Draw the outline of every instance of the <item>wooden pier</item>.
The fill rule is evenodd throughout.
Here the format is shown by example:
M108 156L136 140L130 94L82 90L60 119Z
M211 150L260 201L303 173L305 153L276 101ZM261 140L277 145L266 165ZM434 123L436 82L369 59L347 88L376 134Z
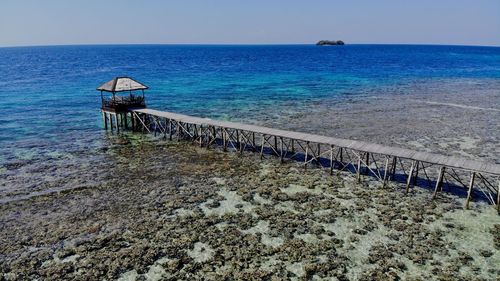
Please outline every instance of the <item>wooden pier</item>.
M168 139L189 140L207 148L219 146L225 151L231 150L240 152L247 151L259 152L261 159L267 155L276 155L282 162L286 159L302 161L305 169L312 164L319 167L327 168L332 175L336 171L349 171L355 173L358 181L367 176L378 179L384 187L390 181L404 182L406 194L415 186L432 187L432 200L445 189L462 192L465 198L464 208L469 208L469 204L474 197L480 197L496 207L500 214L500 165L467 159L387 146L360 141L343 139L225 121L221 121L156 110L146 108L143 94L142 99L132 95L132 91L148 89L147 87L127 77L111 80L97 89L113 93L112 101L106 102L103 97L102 113L105 129L130 129L161 136ZM117 99L114 92L129 91L131 97ZM140 107L134 107L139 99ZM121 110L116 110L117 106L112 106L118 104Z
M330 172L347 170L355 173L359 182L365 176L371 176L379 180L385 186L389 180L404 181L406 194L414 185L433 186L433 200L444 187L451 188L458 187L462 189L466 198L464 206L468 208L474 194L480 194L500 211L500 165L493 164L461 158L381 145L372 143L276 129L265 127L196 117L144 108L138 108L115 114L115 126L110 124L110 128L127 128L157 135L170 139L189 140L207 148L219 145L224 151L231 150L240 152L253 151L260 153L261 158L272 153L283 161L287 159L303 161L304 168L313 163L318 166L328 168ZM104 115L110 114L103 111Z

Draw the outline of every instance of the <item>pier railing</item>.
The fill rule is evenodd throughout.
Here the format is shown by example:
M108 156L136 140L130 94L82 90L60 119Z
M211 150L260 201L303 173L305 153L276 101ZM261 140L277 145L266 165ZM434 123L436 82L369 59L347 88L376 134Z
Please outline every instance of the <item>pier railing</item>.
M368 177L379 180L384 187L390 180L404 183L404 192L408 193L415 186L432 188L432 199L436 198L440 192L448 190L465 196L465 208L469 208L470 201L474 198L482 199L496 206L500 213L500 165L467 159L386 146L364 142L289 131L238 123L214 120L143 108L117 114L103 111L106 128L108 119L113 130L113 114L115 118L115 128L130 128L172 139L187 139L207 148L219 146L225 151L256 151L262 158L268 155L275 155L283 161L289 159L302 162L305 169L311 164L328 169L332 175L335 171L349 171L355 174L358 181Z

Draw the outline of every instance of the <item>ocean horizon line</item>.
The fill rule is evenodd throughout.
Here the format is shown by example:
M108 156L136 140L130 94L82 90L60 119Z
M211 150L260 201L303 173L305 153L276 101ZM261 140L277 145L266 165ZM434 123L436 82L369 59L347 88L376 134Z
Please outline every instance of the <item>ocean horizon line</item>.
M273 46L316 46L316 43L311 43L114 43L80 44L58 44L22 45L0 46L0 49L18 48L53 47L76 47L117 46L197 46L204 47L202 46L227 47L264 46L272 47ZM453 47L470 47L493 48L500 48L500 45L482 45L460 44L446 44L424 43L347 43L341 47L350 46L420 46ZM329 47L335 47L334 45Z

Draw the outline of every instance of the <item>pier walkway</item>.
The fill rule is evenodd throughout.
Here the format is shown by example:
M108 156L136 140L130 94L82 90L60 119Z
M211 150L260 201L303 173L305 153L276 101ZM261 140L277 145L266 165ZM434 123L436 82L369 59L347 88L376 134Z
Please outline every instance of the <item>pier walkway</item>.
M432 186L434 191L432 196L433 200L444 188L460 188L466 198L465 208L469 207L470 201L477 195L485 198L500 211L500 165L462 158L381 145L372 143L276 129L260 126L202 118L145 108L133 109L121 114L115 115L115 128L128 128L130 119L132 129L162 135L169 138L189 139L205 147L222 146L225 151L229 149L242 152L248 150L260 152L261 158L272 153L281 159L292 159L303 162L305 168L312 163L329 168L331 174L335 170L347 170L356 174L358 181L364 176L377 177L385 186L389 180L404 182L406 186L405 192L409 192L414 185ZM108 119L113 130L112 116L103 112L106 128Z

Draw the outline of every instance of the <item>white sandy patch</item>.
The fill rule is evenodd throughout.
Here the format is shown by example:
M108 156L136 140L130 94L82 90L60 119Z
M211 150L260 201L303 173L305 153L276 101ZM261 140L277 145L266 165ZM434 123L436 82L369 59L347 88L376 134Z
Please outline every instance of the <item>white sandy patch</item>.
M139 276L139 275L136 270L132 270L124 273L116 280L121 281L136 281Z
M187 253L195 262L200 262L200 263L208 261L212 258L215 252L208 244L200 242L196 242L194 245L194 249L192 250L188 250Z
M285 188L280 188L281 191L289 195L293 195L295 194L304 192L317 194L321 192L319 189L310 189L305 187L305 186L294 184L289 184L289 186Z
M195 214L193 210L181 208L177 209L173 212L178 216L182 216L180 217L189 216L193 216Z
M163 267L162 265L167 263L170 259L166 257L165 257L158 259L154 264L150 266L148 272L144 274L145 279L149 281L155 281L164 280L165 278L172 277L166 271Z
M299 278L304 276L305 274L304 266L303 263L299 262L295 263L294 263L286 265L286 269L291 272L295 274Z
M351 207L355 207L356 205L355 200L353 199L347 199L339 198L335 198L335 202L337 202L342 206L349 208Z
M160 265L151 265L148 272L144 274L144 278L145 276L146 280L153 281L157 281L162 280L166 277L167 273L164 268Z
M221 222L219 223L218 223L215 225L217 228L218 229L221 231L223 231L229 224L226 222Z
M74 262L81 256L77 254L69 256L68 256L64 258L59 260L62 263L70 262ZM57 257L56 258L57 260Z
M285 201L279 203L274 206L275 209L280 210L287 212L291 212L296 214L301 213L294 207L294 203L291 201Z
M294 237L302 240L307 243L317 243L321 240L314 234L307 233L303 234L294 234Z
M284 243L284 239L280 237L273 237L268 235L270 222L265 220L261 220L254 226L250 228L245 230L241 230L242 233L247 234L255 234L259 233L262 235L261 238L261 243L262 243L267 246L274 247L278 247Z
M117 279L120 281L134 281L139 279L149 281L156 281L163 280L166 278L172 277L165 270L162 265L168 262L170 259L166 257L163 257L154 262L149 268L148 272L142 274L138 274L136 270L131 270L124 273Z
M272 204L272 200L261 197L260 195L256 193L253 198L257 203L265 205Z
M241 230L242 233L249 234L254 234L261 233L263 234L268 232L269 230L269 221L263 220L261 220L254 226L250 228L245 230Z
M268 175L269 175L270 172L272 168L272 165L263 163L262 162L260 171L259 176L264 177Z
M272 247L277 247L281 246L284 242L284 239L280 237L274 237L267 235L262 235L261 241L264 245Z
M330 209L322 209L320 210L314 211L313 213L315 217L318 217L326 215L332 215L333 217L332 212L334 210Z
M72 262L76 262L80 255L76 254L75 255L71 255L61 259L55 255L51 256L53 257L53 259L44 261L41 266L41 267L45 267L50 265L52 263L63 263Z
M192 216L196 213L194 211L189 209L180 208L178 209L174 210L174 214L170 215L165 215L167 214L162 215L163 218L168 218L181 217Z
M223 274L230 271L232 269L231 265L227 264L224 265L219 267L216 267L215 273L216 272L218 274Z
M210 179L213 181L218 185L225 185L226 183L226 179L217 177L214 177Z
M225 189L222 189L217 193L225 198L225 199L219 202L221 205L215 208L210 208L206 206L214 201L210 199L200 205L200 207L205 214L206 215L222 215L226 213L237 213L241 209L247 213L252 211L254 207L248 202L244 201L240 195L238 195L236 191L229 191ZM242 208L236 208L239 204Z
M282 263L281 261L274 256L270 256L266 261L261 264L261 269L265 271L273 271L273 270L276 266L277 265Z

